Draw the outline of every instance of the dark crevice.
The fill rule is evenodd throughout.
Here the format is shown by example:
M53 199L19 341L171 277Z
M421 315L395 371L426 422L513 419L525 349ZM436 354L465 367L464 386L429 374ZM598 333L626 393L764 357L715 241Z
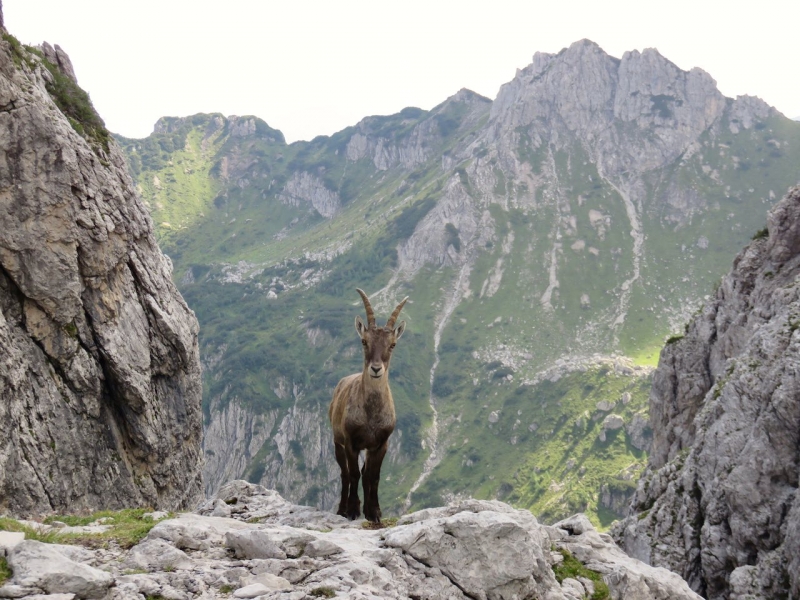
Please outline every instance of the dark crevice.
M188 368L189 358L186 356L185 349L178 347L175 342L175 336L170 332L162 331L158 324L157 319L152 313L143 295L147 289L132 259L127 264L135 283L134 287L140 305L148 317L150 349L151 353L151 368L154 373L159 371L152 363L154 357L152 350L157 346L154 342L153 337L157 331L162 334L159 340L163 345L168 345L172 351L172 355L178 359L177 370L184 370Z
M103 382L100 398L101 409L106 416L99 419L106 433L109 446L116 451L127 471L129 481L133 488L141 495L142 491L135 481L136 472L135 463L139 462L131 450L131 436L128 430L128 420L125 413L125 409L119 399L122 396L117 389L116 379L110 367L108 358L93 325L93 320L84 303L84 315L98 354L97 362L103 372ZM156 498L147 498L149 502L157 500Z
M110 360L99 337L94 324L94 320L87 307L87 303L82 296L82 308L88 331L90 332L95 349L94 357L102 372L103 378L99 401L107 413L109 422L103 422L110 446L116 449L128 469L130 477L133 478L135 471L130 459L136 460L130 451L131 441L131 436L127 426L128 422L125 408L119 400L123 396L117 388L117 380L110 366ZM81 277L84 282L90 278L85 276L81 268L81 262L79 256L78 265ZM84 293L89 289L84 285Z
M24 296L21 291L2 264L0 262L0 275L8 284L7 294L10 296L11 303L7 304L4 302L0 303L0 311L2 311L6 320L14 322L17 326L21 326L23 315L23 302ZM3 291L1 287L0 291ZM13 305L15 302L16 306Z
M707 590L708 584L703 574L702 555L703 544L701 535L702 531L702 527L706 520L702 504L702 492L696 477L693 483L692 496L697 505L697 514L692 526L693 545L698 551L697 558L691 563L689 563L686 574L686 580L696 579L698 583L698 588L694 591L703 597L707 597ZM695 577L692 577L692 572L694 572Z

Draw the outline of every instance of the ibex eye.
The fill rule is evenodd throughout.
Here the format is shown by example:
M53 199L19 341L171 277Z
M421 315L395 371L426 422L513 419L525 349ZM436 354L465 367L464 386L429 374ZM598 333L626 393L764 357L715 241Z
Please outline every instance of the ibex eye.
M363 346L366 346L367 344L366 340L362 339L361 341Z
M393 349L395 348L396 344L394 343L390 345L390 348Z

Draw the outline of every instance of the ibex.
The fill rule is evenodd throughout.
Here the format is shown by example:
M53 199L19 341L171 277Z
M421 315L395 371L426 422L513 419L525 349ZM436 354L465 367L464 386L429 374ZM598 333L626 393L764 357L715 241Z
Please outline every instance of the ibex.
M333 432L336 459L340 467L342 487L341 498L337 513L351 520L358 518L361 508L358 492L359 477L363 474L364 506L364 516L368 521L380 523L381 513L378 498L378 489L381 465L387 450L389 438L395 427L396 419L394 404L388 381L388 370L393 348L405 329L405 320L395 327L395 322L408 298L404 298L397 306L384 327L376 326L374 311L367 296L361 289L357 289L365 306L367 321L366 327L359 315L355 320L355 327L363 347L363 372L344 377L336 386L329 409L329 416ZM359 473L359 455L362 450L367 450L363 470Z

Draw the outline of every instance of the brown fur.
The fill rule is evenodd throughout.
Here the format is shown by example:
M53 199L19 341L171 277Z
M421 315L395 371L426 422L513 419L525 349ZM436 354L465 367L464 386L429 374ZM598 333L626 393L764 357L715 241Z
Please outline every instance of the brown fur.
M336 458L341 470L342 493L337 513L352 520L360 516L361 506L358 494L358 481L363 474L364 502L364 514L366 519L373 522L380 522L381 514L378 498L378 486L380 478L380 468L388 446L388 440L396 424L395 408L388 380L388 370L394 345L404 331L405 321L401 322L396 329L392 327L405 301L401 302L395 310L386 327L376 327L373 314L366 295L358 289L365 304L369 323L366 327L358 316L356 320L356 329L362 341L364 356L362 372L345 377L336 386L329 409L329 417L333 431ZM358 458L362 450L367 451L363 470L359 473Z

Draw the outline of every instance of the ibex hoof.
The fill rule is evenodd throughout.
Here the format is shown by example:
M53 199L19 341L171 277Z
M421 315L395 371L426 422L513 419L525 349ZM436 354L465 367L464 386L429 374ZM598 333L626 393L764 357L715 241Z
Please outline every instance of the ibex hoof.
M349 507L344 516L345 516L350 520L354 520L360 517L361 511L359 506L354 507Z
M374 510L365 510L365 519L373 523L381 523L381 513L380 509Z

